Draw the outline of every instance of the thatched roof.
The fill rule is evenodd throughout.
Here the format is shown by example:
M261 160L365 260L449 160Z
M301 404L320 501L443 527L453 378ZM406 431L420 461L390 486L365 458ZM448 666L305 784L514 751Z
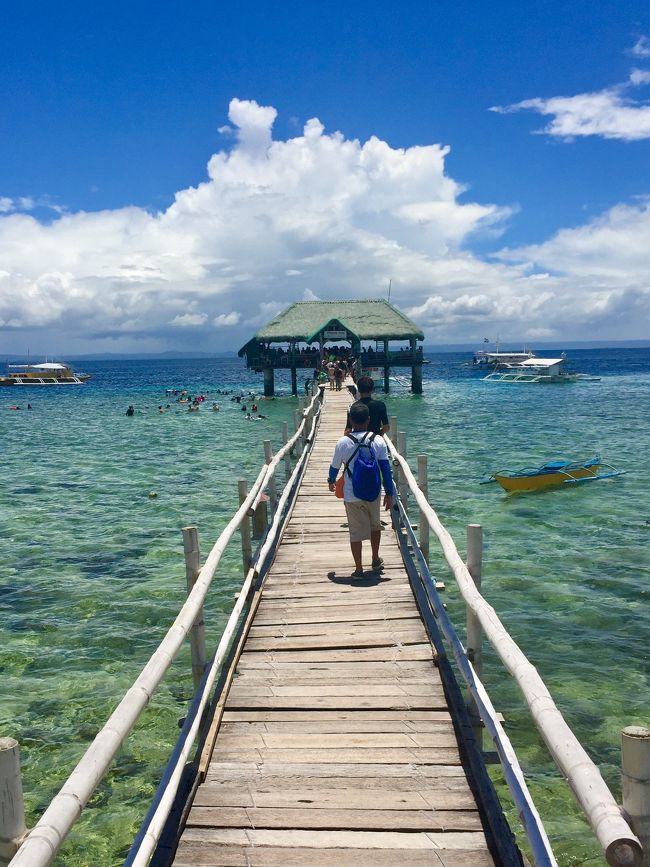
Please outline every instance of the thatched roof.
M423 341L424 335L410 319L384 300L347 301L311 301L294 303L279 314L251 339L257 342L284 342L299 341L310 342L329 327L341 327L362 340L377 340L386 339L401 340L415 338ZM247 345L240 350L240 356L244 353Z

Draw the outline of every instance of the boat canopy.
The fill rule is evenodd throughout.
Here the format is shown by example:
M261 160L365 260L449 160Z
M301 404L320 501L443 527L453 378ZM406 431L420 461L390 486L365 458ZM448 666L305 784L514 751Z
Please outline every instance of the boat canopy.
M564 363L564 358L542 358L536 357L534 358L530 358L522 361L517 364L518 367L547 368Z
M38 364L13 364L9 366L18 369L51 371L58 370L66 370L69 368L65 365L60 363L50 362L45 362Z

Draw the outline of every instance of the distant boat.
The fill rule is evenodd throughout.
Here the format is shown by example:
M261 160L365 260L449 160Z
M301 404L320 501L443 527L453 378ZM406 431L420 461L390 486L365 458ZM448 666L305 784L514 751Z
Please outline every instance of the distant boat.
M595 377L587 374L564 371L565 357L557 358L529 358L514 364L508 364L484 377L483 381L487 382L537 384L571 383L580 381L591 382L600 381L600 377Z
M533 351L524 347L522 351L501 351L499 338L497 338L494 351L486 350L478 350L474 352L472 365L478 367L485 367L498 368L504 365L517 364L532 358L536 357Z
M75 373L69 364L62 362L44 362L39 364L8 364L6 376L0 376L0 386L35 386L68 385L82 384L91 378L91 374Z
M574 462L566 460L560 460L550 461L537 468L527 468L513 471L507 470L495 472L488 477L481 480L481 484L496 482L508 492L531 491L566 484L575 484L618 476L625 472L602 462L600 456L581 462Z

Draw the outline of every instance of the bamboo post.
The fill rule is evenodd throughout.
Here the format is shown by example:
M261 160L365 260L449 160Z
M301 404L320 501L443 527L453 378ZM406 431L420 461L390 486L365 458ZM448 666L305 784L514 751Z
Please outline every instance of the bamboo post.
M253 514L253 538L257 540L261 539L264 535L268 522L268 513L267 504L268 498L263 494Z
M269 478L268 485L270 495L272 515L276 511L278 499L276 486L275 473L273 472ZM263 442L265 459L266 464L269 465L273 459L273 453L270 440L264 440Z
M621 746L621 758L623 809L644 849L644 855L641 863L642 867L649 867L650 863L650 729L640 726L630 726L622 729Z
M405 473L400 468L399 475L399 491L400 499L405 510L407 509L408 495L408 485ZM407 441L406 432L401 431L397 433L398 452L406 461L407 455Z
M194 685L196 690L200 682L207 664L207 657L203 606L201 606L194 621L190 634L192 669ZM188 596L192 590L200 572L200 553L198 531L196 527L186 527L182 529Z
M246 575L250 567L252 556L251 531L249 516L245 515L242 519L239 529L240 529L242 550L242 556L244 575ZM239 503L240 507L248 495L247 484L245 479L239 479L238 484Z
M467 568L478 591L481 592L482 574L482 553L483 545L481 524L468 524L467 529ZM467 607L467 625L466 652L480 680L482 673L482 630L479 619L475 616L469 607ZM471 719L478 721L478 710L472 697L468 694L467 706ZM482 748L482 725L476 724L473 729L478 745Z
M430 527L424 511L420 508L419 519L419 546L427 563L429 562L429 555L430 549L429 545L430 539ZM427 459L427 455L417 455L418 485L424 496L428 500L428 482Z
M292 473L291 458L288 450L284 456L285 476L285 481L288 482ZM282 437L283 445L287 444L289 439L288 432L288 423L283 421L282 426Z
M389 430L388 434L393 444L397 447L397 416L391 416Z
M25 823L23 793L20 766L19 746L17 741L10 737L1 737L0 742L0 865L5 865L9 863L18 850L27 833Z

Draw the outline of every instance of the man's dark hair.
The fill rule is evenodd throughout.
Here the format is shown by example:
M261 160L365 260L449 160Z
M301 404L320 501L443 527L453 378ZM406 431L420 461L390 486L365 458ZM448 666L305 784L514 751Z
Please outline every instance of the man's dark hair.
M355 402L350 406L349 413L351 422L355 424L362 424L369 419L369 411L367 406L360 402Z
M357 382L357 386L359 391L365 393L371 393L374 389L374 382L372 378L368 376L361 376Z

